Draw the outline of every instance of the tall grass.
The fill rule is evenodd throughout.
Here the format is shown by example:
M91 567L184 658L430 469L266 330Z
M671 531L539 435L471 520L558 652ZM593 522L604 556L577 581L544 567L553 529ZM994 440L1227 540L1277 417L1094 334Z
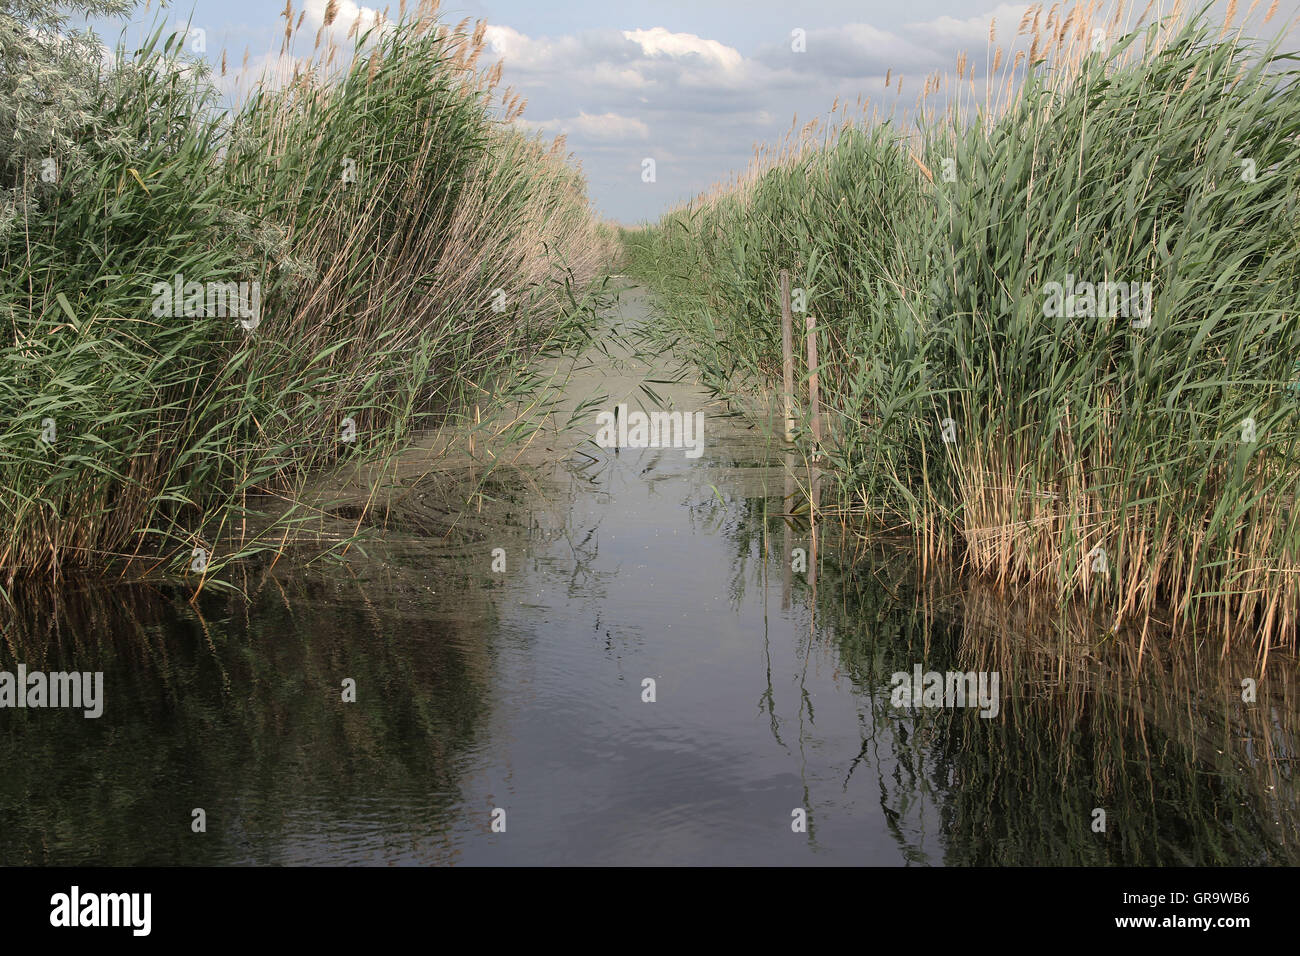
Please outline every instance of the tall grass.
M500 67L480 67L484 29L447 28L427 2L410 16L361 34L338 66L331 42L286 82L265 81L233 109L223 108L202 65L183 58L182 37L158 29L135 51L119 45L114 64L75 78L85 89L85 109L64 139L47 143L59 177L47 183L33 154L0 153L6 188L40 200L10 204L0 247L0 404L0 587L20 576L56 576L68 569L106 570L123 562L203 574L240 550L218 543L268 494L291 498L307 472L345 455L383 455L417 428L487 388L568 332L578 301L603 267L614 237L590 212L583 179L561 150L518 133L510 123L522 104L498 89ZM172 284L179 274L188 283L260 283L260 318L157 316L155 283ZM3 64L9 73L38 72L24 60ZM26 28L7 7L5 27Z
M821 388L833 436L823 451L849 510L877 529L909 529L928 561L955 561L1006 586L1029 583L1053 588L1063 601L1085 596L1120 622L1169 616L1179 628L1216 628L1224 648L1241 634L1259 648L1295 643L1300 600L1300 521L1295 510L1300 429L1294 379L1300 339L1300 88L1293 58L1190 13L1142 23L1095 51L1089 8L1029 12L1020 30L1031 50L1005 60L984 104L962 103L974 82L959 81L944 116L922 108L914 126L846 124L819 142L801 141L728 189L702 197L647 230L625 234L631 265L662 293L673 333L683 332L721 382L780 381L778 270L789 267L818 321ZM1048 283L1151 282L1153 307L1147 316L1087 315L1083 291L1072 309L1051 307Z

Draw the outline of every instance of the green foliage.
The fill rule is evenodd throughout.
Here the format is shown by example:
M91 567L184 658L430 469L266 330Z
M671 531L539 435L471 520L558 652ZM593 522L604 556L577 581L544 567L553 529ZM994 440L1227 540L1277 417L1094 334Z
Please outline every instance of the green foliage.
M1123 615L1167 604L1181 623L1208 615L1293 640L1300 607L1300 523L1295 512L1300 434L1293 395L1300 289L1300 91L1291 58L1241 40L1218 40L1198 16L1157 47L1154 26L1061 72L1037 65L1003 114L923 127L910 137L889 126L847 130L831 146L800 152L732 192L700 201L625 239L632 267L664 296L667 330L689 342L720 382L780 381L779 269L789 269L818 321L821 391L832 428L825 459L840 483L845 506L889 526L906 525L932 549L959 553L969 567L1003 579L1054 584L1063 597L1084 592ZM1152 315L1084 315L1048 308L1047 283L1152 283ZM941 423L948 418L956 441L944 442Z
M59 117L20 109L10 121L45 124L21 134L3 169L12 193L34 198L11 209L11 230L0 238L0 519L0 566L12 575L107 569L119 557L148 557L149 565L187 571L194 547L220 562L283 541L283 529L259 541L217 544L269 495L291 498L309 470L348 457L381 457L494 377L506 377L567 329L576 299L600 268L605 241L589 210L581 178L557 155L492 118L492 85L463 54L471 39L424 21L401 22L357 39L357 51L341 76L309 69L284 88L261 87L232 114L219 109L202 65L181 59L182 36L156 30L137 51L118 50L113 67L76 72L53 41L6 53L0 81L49 95L63 84L82 84ZM158 315L155 285L170 287L178 277L201 283L259 283L261 311L251 328L228 316ZM57 178L45 183L31 160L52 142L60 151ZM25 22L52 30L62 21L45 15ZM345 158L355 163L355 180L342 176ZM349 418L358 439L341 439Z

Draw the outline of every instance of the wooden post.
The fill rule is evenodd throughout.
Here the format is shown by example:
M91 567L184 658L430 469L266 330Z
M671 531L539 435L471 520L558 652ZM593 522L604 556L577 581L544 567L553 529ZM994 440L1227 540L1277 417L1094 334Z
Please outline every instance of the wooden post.
M782 317L783 379L784 394L783 398L785 418L785 440L790 443L793 439L794 425L794 413L793 404L794 388L792 314L791 308L789 271L782 269L780 273L780 282Z
M806 321L807 358L809 373L809 403L813 441L813 447L810 465L810 517L813 555L816 555L816 514L820 507L820 470L819 465L822 437L817 366L817 346L814 314L808 311ZM810 583L815 597L815 570L810 576Z
M817 347L815 329L815 315L810 311L806 318L807 338L807 355L809 374L809 403L814 444L813 460L818 460L822 441L819 399L819 388L817 368Z

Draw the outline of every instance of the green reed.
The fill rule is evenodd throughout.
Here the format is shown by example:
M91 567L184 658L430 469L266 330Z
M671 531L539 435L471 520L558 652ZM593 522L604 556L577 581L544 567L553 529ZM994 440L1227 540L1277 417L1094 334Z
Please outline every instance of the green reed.
M16 152L0 157L8 190L40 199L10 207L0 247L0 368L0 566L3 590L23 576L56 577L67 570L106 572L131 559L135 573L179 571L203 581L226 560L282 543L297 517L293 510L257 540L230 541L255 511L293 498L309 471L345 459L383 458L412 434L514 377L539 351L568 338L613 241L591 213L582 178L559 149L524 136L507 123L522 107L496 90L500 71L477 67L484 31L450 30L423 7L418 14L359 36L338 67L328 47L287 83L263 82L236 107L222 107L204 68L183 56L182 37L156 29L135 51L119 45L114 64L83 76L85 111L51 150L61 170L57 183L42 183L39 164ZM156 286L179 276L201 283L260 283L260 317L158 315ZM37 74L39 67L25 60L8 66Z
M1138 28L1103 50L1068 45L1024 68L1022 58L1007 66L1018 91L1006 106L921 117L913 127L848 125L834 138L794 149L729 190L700 198L646 230L624 233L629 267L652 284L664 300L664 333L682 337L719 385L780 387L779 269L789 269L818 324L821 390L830 429L823 462L840 484L841 507L877 529L908 528L932 559L954 561L1004 584L1031 582L1054 588L1062 600L1084 596L1125 620L1167 607L1178 625L1214 625L1226 642L1243 630L1264 654L1270 641L1294 644L1300 601L1300 527L1296 512L1298 420L1294 370L1300 338L1300 100L1294 56L1217 30L1195 15ZM1149 315L1127 314L1107 300L1090 315L1085 288L1057 309L1048 283L1152 283Z

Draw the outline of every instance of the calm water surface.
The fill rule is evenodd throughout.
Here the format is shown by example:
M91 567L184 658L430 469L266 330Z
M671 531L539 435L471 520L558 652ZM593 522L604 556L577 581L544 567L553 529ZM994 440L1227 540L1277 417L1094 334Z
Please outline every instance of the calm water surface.
M906 548L847 544L820 531L815 563L807 520L785 518L807 478L768 437L686 382L666 383L663 362L617 344L568 370L557 418L598 397L582 421L591 436L597 407L654 407L642 384L677 409L706 411L705 452L693 460L680 449L604 450L564 429L538 438L551 463L475 475L476 495L450 494L445 481L416 481L382 530L340 562L253 569L235 579L250 599L209 592L191 606L182 595L148 587L66 588L59 602L7 625L0 668L104 670L107 704L98 721L68 711L0 710L0 863L127 864L1195 864L1296 862L1295 686L1271 670L1254 705L1241 702L1240 682L1254 664L1169 654L1150 642L1142 655L1095 624L968 587L919 586ZM970 709L906 710L890 706L890 673L923 669L999 671L1002 713L986 720ZM644 318L647 303L636 291L623 294L622 321ZM789 570L793 548L805 548L814 573ZM207 833L191 832L192 809L205 809ZM492 573L493 548L506 550L506 572ZM492 832L493 808L505 810L506 832ZM807 832L792 830L793 810L807 811ZM341 700L344 679L356 681L356 703ZM1094 832L1095 808L1106 810L1106 832ZM644 679L655 681L655 702L642 701Z

